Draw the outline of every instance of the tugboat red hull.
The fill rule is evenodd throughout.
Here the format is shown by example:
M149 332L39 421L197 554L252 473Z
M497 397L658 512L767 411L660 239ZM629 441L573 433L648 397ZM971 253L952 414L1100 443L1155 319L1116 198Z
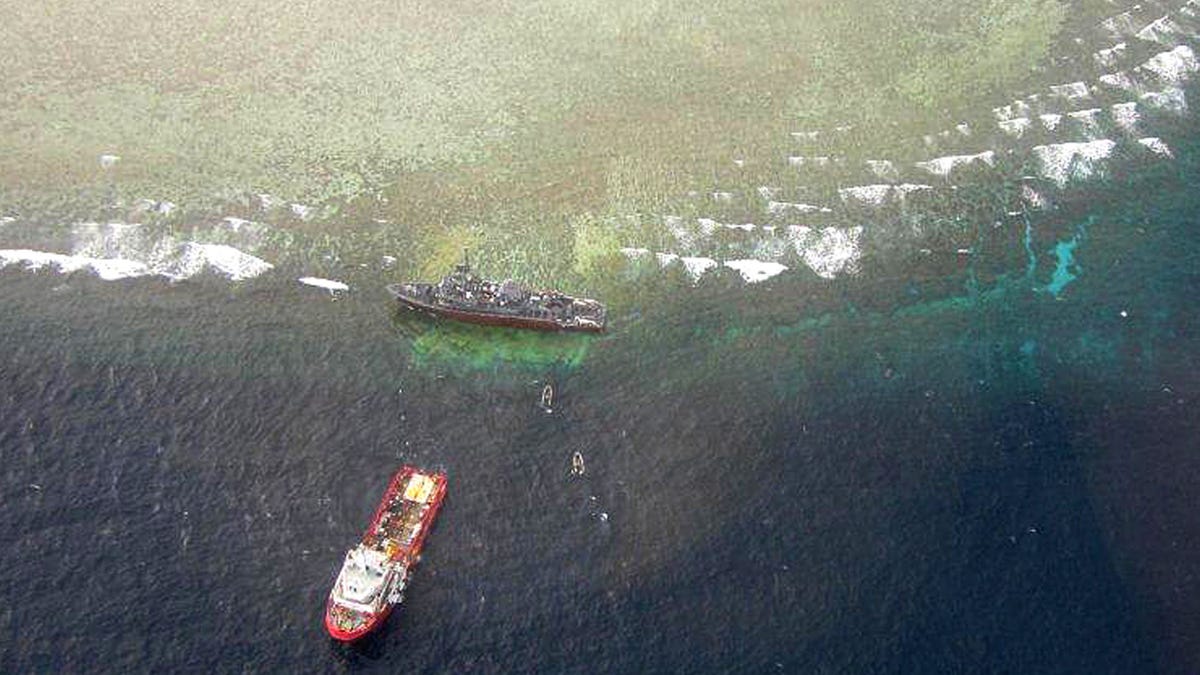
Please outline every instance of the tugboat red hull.
M352 630L343 630L334 617L334 608L328 602L325 615L325 627L332 638L342 642L354 642L364 637L386 622L393 608L389 606L383 611L369 617L367 621L359 627Z
M331 637L341 642L353 642L372 632L384 623L400 599L412 569L418 561L426 538L444 499L447 483L446 474L422 472L411 466L403 466L393 477L359 546L347 555L347 561L330 594L324 613L324 624ZM397 574L398 583L382 587L379 592L371 594L372 601L343 597L343 580L356 553L365 550L382 574Z

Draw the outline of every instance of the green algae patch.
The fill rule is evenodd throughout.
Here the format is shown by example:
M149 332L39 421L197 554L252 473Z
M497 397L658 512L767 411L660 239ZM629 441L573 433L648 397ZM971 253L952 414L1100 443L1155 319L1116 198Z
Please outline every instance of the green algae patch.
M411 350L413 363L419 367L447 367L453 370L488 371L507 369L542 371L548 368L574 370L583 363L595 336L576 333L551 333L457 323L423 316L404 310L394 316L394 323L404 342Z

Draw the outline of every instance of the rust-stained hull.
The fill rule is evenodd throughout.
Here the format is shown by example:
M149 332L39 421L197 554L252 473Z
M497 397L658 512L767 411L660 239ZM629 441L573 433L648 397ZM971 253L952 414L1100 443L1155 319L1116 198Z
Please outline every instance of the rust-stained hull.
M564 323L551 318L530 317L484 311L470 311L448 306L428 303L405 293L399 285L391 285L386 288L399 303L410 308L445 318L474 324L536 330L550 332L584 332L599 333L604 331L604 325L587 323L582 324Z

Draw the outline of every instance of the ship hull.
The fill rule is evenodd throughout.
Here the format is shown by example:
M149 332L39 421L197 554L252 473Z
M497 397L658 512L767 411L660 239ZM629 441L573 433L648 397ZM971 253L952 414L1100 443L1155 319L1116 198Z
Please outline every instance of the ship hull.
M406 465L393 475L363 539L363 544L368 544L388 515L388 505L396 500L413 474L419 473L433 481L433 487L415 534L391 554L390 561L402 564L410 570L418 562L427 536L436 518L444 500L447 484L446 475L441 473L428 474ZM328 633L333 639L343 642L353 642L369 634L384 624L396 605L389 602L372 613L349 610L343 607L336 607L332 590L324 612L324 623ZM351 611L364 620L352 622L348 627L341 625L335 613L339 611Z
M547 332L585 332L598 333L604 330L603 325L579 324L564 324L552 319L519 316L481 311L468 311L442 305L434 305L408 295L404 293L396 287L390 286L388 290L402 306L436 316L473 324L535 330Z
M386 622L394 606L389 605L382 611L369 617L367 621L360 627L350 630L344 630L338 626L333 616L331 607L327 605L325 617L325 627L332 638L341 642L354 642L364 637Z

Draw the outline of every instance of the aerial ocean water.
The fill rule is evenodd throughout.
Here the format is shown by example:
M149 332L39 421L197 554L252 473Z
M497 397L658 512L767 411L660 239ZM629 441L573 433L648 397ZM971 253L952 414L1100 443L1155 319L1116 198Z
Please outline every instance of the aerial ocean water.
M1092 196L1089 228L1075 253L1077 278L1058 295L1025 286L973 300L912 303L903 311L849 310L806 324L782 290L717 284L646 290L644 310L615 319L609 335L595 339L479 333L396 313L380 286L336 296L277 274L234 285L214 274L176 283L152 276L113 282L90 275L4 270L0 314L3 475L3 669L8 672L170 670L491 672L660 671L717 672L899 672L976 669L1015 672L1183 672L1195 665L1196 534L1197 339L1195 154L1180 146L1177 183L1108 185ZM391 471L405 461L449 473L449 496L404 605L377 636L354 648L330 643L320 625L323 602L344 550L357 540ZM735 325L724 307L778 299ZM556 388L550 412L539 405L545 382ZM582 477L570 473L575 451L586 459ZM485 350L504 339L516 345L498 356Z
M1193 3L1171 3L1165 18L1128 12L1110 28L1124 46L1097 51L1095 71L1000 107L942 134L930 134L904 159L830 160L829 130L795 132L778 158L793 183L764 184L769 177L695 195L696 212L654 216L654 237L623 231L596 286L610 306L609 331L599 336L539 334L456 325L398 309L383 288L423 267L404 237L343 245L299 204L279 224L234 208L183 223L14 211L0 222L0 672L829 673L1190 673L1200 671L1200 444L1200 127L1194 114L1200 19ZM392 473L404 462L447 472L449 491L402 604L378 632L350 647L330 640L322 623L325 601L346 549L358 542Z

